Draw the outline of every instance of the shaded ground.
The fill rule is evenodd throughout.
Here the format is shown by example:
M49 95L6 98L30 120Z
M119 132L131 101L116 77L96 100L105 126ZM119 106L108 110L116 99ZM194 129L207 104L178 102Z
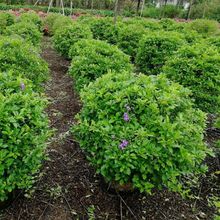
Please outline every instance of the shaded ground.
M66 73L68 68L69 62L59 56L51 46L49 38L45 38L43 44L44 50L42 56L49 63L51 72L51 80L47 86L47 94L51 100L51 104L48 109L48 113L51 121L51 127L55 128L56 132L50 144L48 152L50 160L44 164L41 176L30 198L24 197L22 193L17 197L11 206L0 215L0 219L9 220L58 220L81 219L122 219L126 220L130 219L165 220L177 220L184 219L191 220L202 219L211 220L214 209L209 207L207 203L207 198L212 194L217 195L220 191L217 190L219 177L213 175L215 171L220 170L219 158L206 160L210 167L210 171L207 177L201 179L201 185L195 191L195 195L201 199L191 201L182 199L176 194L165 191L161 192L155 192L153 196L148 196L135 192L127 194L117 194L110 191L86 160L84 155L77 144L68 133L70 127L73 122L74 115L80 110L80 105L78 97L74 92L72 80ZM209 127L207 139L211 144L216 139L220 137L219 132Z

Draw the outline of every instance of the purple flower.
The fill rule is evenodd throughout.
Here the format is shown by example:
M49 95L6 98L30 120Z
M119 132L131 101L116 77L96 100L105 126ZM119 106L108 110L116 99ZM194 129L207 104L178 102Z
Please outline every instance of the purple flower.
M128 113L124 113L124 117L123 115L124 121L128 122L130 119Z
M122 150L130 143L126 140L122 140L122 141L119 146L120 149Z
M25 90L25 85L22 81L22 83L20 83L20 86L21 90Z

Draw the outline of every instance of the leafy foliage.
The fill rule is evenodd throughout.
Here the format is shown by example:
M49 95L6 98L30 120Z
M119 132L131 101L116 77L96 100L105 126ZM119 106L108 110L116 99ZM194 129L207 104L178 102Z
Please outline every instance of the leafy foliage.
M118 33L120 29L121 26L123 26L123 23L119 22L118 21L117 25L114 25L113 20L112 18L96 18L90 25L90 27L93 34L94 39L102 40L107 41L107 42L112 44L116 44L118 40Z
M120 49L127 54L133 59L135 58L137 53L137 49L139 44L140 38L141 40L143 36L145 32L146 34L146 30L143 26L133 25L128 25L119 30L118 45Z
M38 15L34 12L25 12L27 13L22 13L20 17L19 16L19 21L24 22L31 23L35 24L38 28L40 30L42 29L43 23L43 22L39 16L40 15Z
M50 24L52 25L50 26L49 27L50 31L50 32L53 36L58 30L62 30L69 26L73 24L73 20L69 17L68 17L58 14L57 16L53 16L49 17L49 14L47 19L47 21L51 19Z
M0 34L2 34L6 28L6 27L11 25L15 23L15 16L9 13L5 12L1 12L0 15Z
M192 21L189 25L189 29L197 31L198 33L203 35L205 37L215 34L217 34L219 31L219 25L217 21L204 19L199 19Z
M7 71L12 70L16 73L21 74L26 78L32 80L35 85L38 86L48 78L48 71L49 73L48 67L46 63L40 56L34 47L26 43L23 39L10 37L3 37L1 38L0 39L0 71Z
M140 26L140 25L149 30L161 30L162 28L159 22L157 21L159 20L151 19L144 19L140 17L136 17L132 18L128 18L122 22L126 23L124 24L132 25L136 25Z
M49 136L48 119L44 113L44 109L47 103L44 97L39 96L37 93L31 92L28 85L26 84L26 88L21 87L21 83L27 83L26 79L19 78L15 78L11 75L6 75L6 73L0 73L0 126L1 130L0 141L0 197L0 201L7 199L7 195L15 189L27 189L33 184L36 174L39 170L42 161L45 157L45 145L46 141ZM10 84L13 88L9 88Z
M76 87L78 90L96 79L109 71L120 72L124 70L132 70L132 66L129 62L129 57L121 51L115 46L109 44L105 42L97 40L81 40L72 46L69 55L72 59L71 68L70 66L69 74L74 78L76 83Z
M193 97L198 107L204 111L214 113L220 110L220 57L218 52L213 48L208 45L204 44L196 44L191 46L184 46L178 50L178 52L170 59L166 63L163 69L169 78L180 83L185 86L191 89L193 93Z
M35 46L39 46L40 43L42 38L42 34L39 31L37 27L33 23L29 22L21 22L17 23L8 27L7 28L5 32L6 35L12 36L13 35L17 35L23 38L24 38L25 41L31 43Z
M149 74L156 74L160 73L162 67L167 59L184 43L182 39L180 34L173 32L167 32L157 31L159 32L150 33L144 36L141 40L139 44L139 46L136 58L136 63L138 70L144 73Z
M213 37L207 38L207 43L208 43L216 47L219 53L220 53L220 37L218 36Z
M102 174L106 180L123 184L132 183L133 187L146 192L150 193L153 188L157 188L161 189L165 185L169 190L182 192L182 185L181 176L190 175L202 172L204 168L201 164L207 153L209 152L203 142L203 132L205 125L205 114L199 110L193 109L192 104L188 96L190 91L177 84L169 81L162 75L154 76L148 76L141 74L137 76L127 73L118 74L114 73L108 73L99 78L85 89L81 91L81 97L83 104L82 111L77 115L78 123L74 125L73 130L75 136L86 153L88 158L97 170L97 172Z
M63 55L66 57L68 57L69 51L71 47L72 46L78 41L82 39L92 39L92 33L89 28L88 26L75 23L73 24L68 26L62 29L58 30L55 34L53 38L55 48Z
M52 31L54 23L59 20L61 19L59 18L64 18L64 16L63 16L59 14L53 13L49 13L43 21L45 27L48 28L48 31L50 35L54 34L52 32L54 31ZM55 25L54 30L58 28L56 27ZM69 20L67 21L71 20L67 17L66 18ZM72 21L71 22L72 24Z

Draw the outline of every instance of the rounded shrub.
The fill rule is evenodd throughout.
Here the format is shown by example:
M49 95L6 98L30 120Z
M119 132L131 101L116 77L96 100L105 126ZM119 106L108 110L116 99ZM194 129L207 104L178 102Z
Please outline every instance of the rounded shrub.
M160 20L159 23L161 25L162 29L164 29L166 31L181 31L185 28L186 24L182 22L181 24L179 21L179 23L172 19L168 18L164 18Z
M64 29L68 26L69 26L73 24L73 20L70 17L64 16L60 14L59 13L51 24L51 28L49 25L51 35L53 35L57 32L56 31Z
M46 107L46 99L35 93L26 91L26 87L18 85L17 91L8 92L10 91L5 92L2 79L5 79L0 75L1 80L0 87L0 128L1 126L0 145L0 201L6 200L11 192L16 189L27 189L31 187L35 179L37 173L45 156L45 152L46 142L49 136L49 129L47 116L44 112L44 108ZM15 83L13 86L17 83L17 79Z
M88 26L75 23L74 24L66 27L57 31L54 36L53 39L54 45L55 47L58 51L59 52L66 57L68 57L69 51L72 45L73 45L78 41L82 39L92 39L92 33L89 28Z
M49 13L43 21L43 23L45 27L46 28L47 28L50 35L54 34L52 32L52 28L57 18L58 20L61 16L60 14L54 13Z
M143 11L142 16L147 18L151 18L158 19L160 18L160 13L161 15L160 9L155 7L145 7L145 9Z
M160 73L162 67L167 59L185 42L182 39L180 34L173 32L165 32L159 31L161 32L156 32L147 34L141 39L139 45L136 58L136 63L138 70L144 73L149 74L156 74Z
M119 48L124 52L130 56L131 56L132 60L136 57L138 45L140 40L146 32L146 30L143 26L137 25L128 25L119 30L118 43L117 43Z
M11 25L15 23L15 16L10 13L4 12L0 12L0 34L2 34L6 28L6 27Z
M159 20L151 19L147 19L139 17L134 17L136 18L126 18L123 22L128 25L140 25L149 30L161 30L161 26L158 21Z
M49 70L46 62L41 58L39 54L36 50L35 48L28 44L22 39L18 38L4 37L0 38L0 71L5 71L14 70L15 73L21 74L32 81L33 81L34 85L38 86L48 78L48 74Z
M38 26L33 25L33 23L27 22L20 22L6 28L5 34L10 36L13 35L17 35L23 38L24 38L25 41L31 43L35 46L39 46L42 38L42 34L39 31L37 27Z
M196 44L188 47L188 45L181 47L175 55L170 59L166 63L163 69L164 73L171 79L178 82L183 85L187 87L192 91L192 95L198 107L204 111L214 113L220 109L220 57L218 52L213 48L208 45L204 44Z
M190 175L200 173L204 168L201 164L207 153L209 152L203 142L203 132L205 125L205 114L201 111L192 107L192 103L189 98L189 90L176 83L167 80L164 75L152 76L147 76L143 74L136 75L128 73L114 74L116 73L109 73L104 75L91 84L80 93L83 106L81 111L77 116L77 121L72 130L81 147L86 153L89 160L97 170L97 172L102 174L106 180L114 183L125 184L129 184L143 192L150 192L154 188L161 188L165 186L170 190L175 191L181 191L182 185L181 178L185 175Z
M25 12L27 13L22 13L19 18L19 21L24 22L32 23L36 25L37 26L39 30L41 30L43 25L43 22L39 15L34 12Z
M219 23L217 21L204 19L197 19L195 20L190 23L189 24L188 28L192 30L197 31L197 32L205 37L216 34L219 32Z
M109 71L120 72L124 70L128 71L132 70L132 66L129 61L130 61L129 56L125 54L116 47L105 42L97 40L81 40L71 47L70 54L69 56L72 58L72 61L69 73L75 80L75 85L78 91L83 87Z
M90 22L90 27L93 34L94 39L102 40L107 41L107 42L112 44L116 44L118 40L118 33L121 27L125 25L121 22L117 22L116 26L115 24L114 26L113 19L114 18L96 18L91 24Z

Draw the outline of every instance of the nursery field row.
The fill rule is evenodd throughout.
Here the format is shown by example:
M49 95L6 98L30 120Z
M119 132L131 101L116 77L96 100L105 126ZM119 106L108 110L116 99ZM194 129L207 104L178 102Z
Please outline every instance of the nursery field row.
M0 185L0 204L1 208L7 205L7 200L14 196L16 190L29 188L33 183L45 156L46 143L50 135L49 122L45 110L48 101L43 93L42 83L48 79L49 71L47 64L39 55L42 36L41 30L42 28L42 22L38 15L34 14L23 14L18 19L13 15L9 13L1 13L0 18L1 22L0 27L0 60L0 107Z
M96 18L89 16L81 16L74 21L65 17L57 19L58 15L49 15L46 19L49 32L53 37L54 46L60 54L71 60L69 72L75 83L75 88L79 93L83 106L76 118L78 122L73 126L72 131L91 164L95 167L96 171L100 174L118 190L126 190L129 186L142 192L151 193L154 188L162 189L165 187L172 191L187 195L190 189L200 176L208 171L207 165L203 166L203 161L208 157L219 156L215 143L209 148L204 137L208 117L214 116L214 127L218 130L219 123L220 91L220 81L219 26L217 22L203 19L185 23L181 23L168 19L157 20L133 19L121 19L115 25L111 18ZM220 188L216 187L216 197L219 193ZM189 176L192 180L188 181Z
M14 189L29 189L45 155L45 144L50 134L47 117L44 112L46 105L43 84L48 78L48 68L46 62L39 57L42 32L50 36L54 47L66 60L65 65L69 65L68 75L63 72L58 59L50 48L51 58L47 56L47 61L56 67L51 66L54 95L58 90L60 94L53 99L55 109L61 108L65 115L56 128L66 142L76 151L75 153L64 144L59 148L51 148L52 152L58 151L67 164L61 163L67 169L57 170L64 179L54 177L62 186L58 185L49 191L56 201L63 198L69 210L67 219L84 216L94 219L118 219L121 215L127 219L165 219L162 214L155 214L156 218L147 209L152 194L158 196L161 192L163 199L178 201L177 206L187 210L176 217L177 212L169 213L168 219L193 219L201 216L205 219L218 218L218 208L220 188L218 183L219 173L219 152L217 147L219 143L220 75L220 34L218 22L203 19L190 22L177 22L171 19L151 20L136 18L119 18L116 25L110 17L97 17L86 15L72 18L56 14L50 14L41 18L33 12L19 14L17 18L9 13L1 13L0 18L5 22L1 24L0 49L0 61L2 68L2 97L8 101L13 95L12 104L2 107L3 114L1 131L2 145L0 151L4 164L0 166L2 173L0 188L0 199L5 200ZM81 163L80 171L85 175L86 183L80 178L76 182L77 171L73 171L71 157L77 167ZM81 105L69 89L68 77L72 77L75 91L79 94ZM96 200L89 199L80 207L73 198L74 196L80 200L82 194ZM119 199L121 208L117 209L114 204L107 206L103 204L103 199L114 201ZM110 193L100 191L110 187L114 192L114 196L110 199ZM121 194L125 192L132 195L126 202ZM134 207L134 198L141 201L138 208ZM50 119L58 117L60 112L53 114L49 112ZM65 189L66 178L65 171L71 180ZM133 207L137 210L137 216L132 212ZM53 165L57 169L53 160L48 166ZM67 94L61 94L62 87ZM73 108L71 114L70 107L74 102ZM72 197L65 197L69 192ZM62 99L66 106L62 107ZM81 107L80 112L74 117ZM72 155L68 155L67 149ZM110 213L111 207L114 213ZM192 208L196 209L194 214Z

